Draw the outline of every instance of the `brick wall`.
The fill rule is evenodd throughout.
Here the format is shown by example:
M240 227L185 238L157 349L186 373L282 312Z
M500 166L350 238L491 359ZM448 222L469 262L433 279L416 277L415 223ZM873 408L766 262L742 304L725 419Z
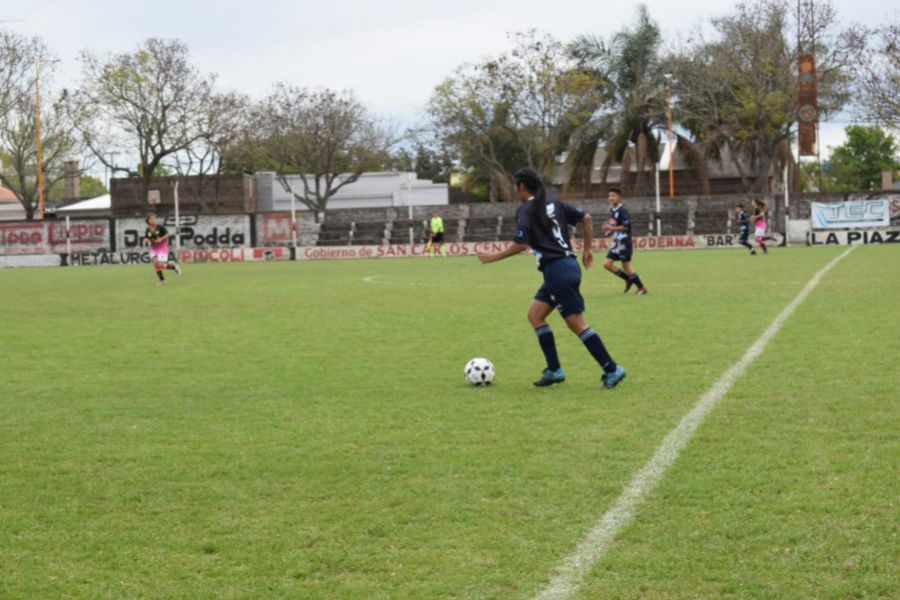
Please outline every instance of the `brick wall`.
M161 201L159 205L149 205L146 198L141 198L142 182L138 178L119 178L111 180L111 208L113 217L141 217L153 211L164 216L174 214L174 181L178 181L179 206L181 214L230 214L255 212L257 208L255 184L254 177L247 175L224 175L217 177L206 176L172 177L154 178L150 189L159 191Z

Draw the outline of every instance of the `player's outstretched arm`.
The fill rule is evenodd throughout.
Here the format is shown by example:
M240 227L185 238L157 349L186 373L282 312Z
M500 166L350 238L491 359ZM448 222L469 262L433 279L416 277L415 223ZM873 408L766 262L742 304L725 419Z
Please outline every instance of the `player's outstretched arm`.
M489 253L483 252L478 255L480 261L485 264L498 261L521 253L528 249L528 245L513 242L507 249L496 253Z

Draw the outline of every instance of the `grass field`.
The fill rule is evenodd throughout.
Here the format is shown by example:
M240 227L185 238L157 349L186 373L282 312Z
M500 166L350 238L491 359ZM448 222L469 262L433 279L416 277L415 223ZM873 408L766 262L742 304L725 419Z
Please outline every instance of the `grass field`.
M735 250L639 253L635 262L652 293L644 297L621 294L621 281L597 268L585 274L586 316L630 375L616 390L601 391L599 371L577 338L551 317L568 382L545 390L531 386L544 363L524 312L541 279L527 256L488 266L461 259L187 265L185 276L159 288L149 267L0 270L0 598L76 597L527 598L537 593L681 418L840 248L796 248L753 258ZM578 592L582 598L896 597L900 586L897 500L900 495L900 247L859 247L830 271L707 420ZM463 365L474 356L488 356L499 371L494 387L474 389L463 382Z

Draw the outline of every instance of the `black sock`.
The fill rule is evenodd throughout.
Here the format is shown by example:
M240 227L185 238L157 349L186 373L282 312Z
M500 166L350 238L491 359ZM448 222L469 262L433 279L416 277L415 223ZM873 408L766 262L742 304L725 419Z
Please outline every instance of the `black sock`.
M164 277L162 271L158 270L159 271L156 271L158 277L160 281L164 281Z
M638 273L636 271L634 274L630 276L630 280L635 284L637 285L639 290L640 289L644 287L644 286L640 277Z
M744 240L743 239L740 243L752 251L753 250L753 246L748 241Z
M561 366L559 362L554 335L550 325L545 325L535 329L540 346L545 356L547 363L547 368L552 371L558 370Z
M615 372L617 365L608 352L599 335L593 328L589 327L578 336L591 354L600 365L606 373L610 373Z
M622 269L621 268L614 274L617 276L626 281L629 281L629 277L626 272Z

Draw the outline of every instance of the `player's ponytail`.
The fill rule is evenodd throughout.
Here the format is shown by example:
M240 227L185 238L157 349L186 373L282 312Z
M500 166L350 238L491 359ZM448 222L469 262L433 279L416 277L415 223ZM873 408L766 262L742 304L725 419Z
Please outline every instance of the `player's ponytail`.
M533 217L536 217L536 223L548 233L553 231L553 223L547 213L547 206L549 203L547 199L545 186L541 177L533 169L525 168L516 173L515 178L517 186L521 184L533 195L534 201L531 209Z

